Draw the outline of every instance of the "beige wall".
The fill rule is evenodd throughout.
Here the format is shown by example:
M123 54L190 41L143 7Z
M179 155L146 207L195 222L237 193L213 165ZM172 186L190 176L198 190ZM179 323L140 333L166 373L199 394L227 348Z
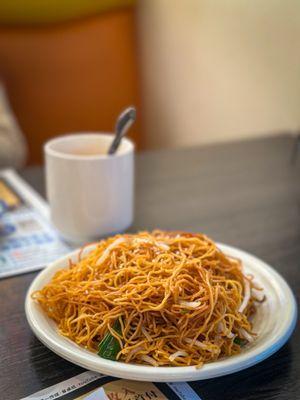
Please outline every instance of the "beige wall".
M300 0L140 0L139 8L140 52L142 59L143 97L145 102L146 142L149 147L191 145L195 143L206 143L264 134L273 131L288 129L297 129L300 125Z

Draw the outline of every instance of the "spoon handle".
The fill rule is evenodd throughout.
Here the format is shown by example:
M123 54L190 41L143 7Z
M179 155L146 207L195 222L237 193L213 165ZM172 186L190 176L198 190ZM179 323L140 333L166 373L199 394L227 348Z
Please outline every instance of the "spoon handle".
M131 126L134 122L136 118L136 111L134 107L129 107L123 111L120 115L116 123L115 131L116 133L114 138L109 148L108 153L110 155L115 153L119 146L122 139L125 135Z

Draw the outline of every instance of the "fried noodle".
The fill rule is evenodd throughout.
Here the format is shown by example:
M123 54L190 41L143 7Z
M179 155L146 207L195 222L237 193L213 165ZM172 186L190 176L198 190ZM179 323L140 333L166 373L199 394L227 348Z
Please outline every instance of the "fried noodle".
M242 349L236 338L248 342L255 338L251 321L260 300L255 293L259 289L253 282L253 277L243 273L241 262L225 255L212 240L202 234L156 231L119 235L99 242L93 250L75 263L70 262L69 267L58 271L47 285L32 295L49 317L56 321L60 333L80 345L94 352L97 351L98 345L108 332L118 341L120 348L116 360L133 363L150 364L156 366L182 366L195 365L199 367L205 363L216 360L221 357L238 354ZM117 333L113 328L115 321L119 321L121 332Z

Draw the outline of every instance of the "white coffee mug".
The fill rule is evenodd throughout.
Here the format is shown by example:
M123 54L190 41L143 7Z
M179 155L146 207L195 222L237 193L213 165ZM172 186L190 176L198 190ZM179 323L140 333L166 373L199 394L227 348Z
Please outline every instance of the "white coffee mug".
M79 133L62 136L52 139L45 144L46 172L46 184L48 200L50 204L51 218L54 225L66 240L73 243L81 243L96 240L106 235L112 234L123 231L131 225L133 219L134 185L134 145L130 140L123 138L120 147L114 155L107 155L108 148L112 141L112 135L101 133Z

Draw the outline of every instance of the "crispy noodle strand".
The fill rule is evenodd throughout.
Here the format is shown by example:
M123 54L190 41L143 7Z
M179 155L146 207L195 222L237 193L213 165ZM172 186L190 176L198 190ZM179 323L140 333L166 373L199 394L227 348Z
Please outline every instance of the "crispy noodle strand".
M254 277L243 274L241 262L225 255L206 235L190 233L154 231L120 235L99 242L94 250L66 268L58 271L46 286L32 295L48 315L57 323L60 333L82 346L94 352L108 331L119 341L121 349L117 356L120 361L161 366L182 366L195 365L199 367L204 363L214 361L221 357L237 354L242 350L235 338L248 342L255 337L252 328L251 320L256 311L258 301L251 289L258 289L252 281ZM112 328L117 318L120 322L122 334L120 335Z

